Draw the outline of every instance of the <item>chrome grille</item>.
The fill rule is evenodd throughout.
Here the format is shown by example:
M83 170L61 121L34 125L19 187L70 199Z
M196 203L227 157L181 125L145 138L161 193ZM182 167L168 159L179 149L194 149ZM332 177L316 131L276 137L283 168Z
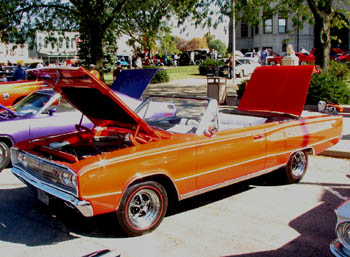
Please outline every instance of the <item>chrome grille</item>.
M52 185L61 189L67 192L72 193L76 195L77 191L76 188L73 188L66 185L62 184L60 177L61 172L71 172L66 167L59 166L44 159L39 158L30 154L21 152L15 149L12 149L13 165L21 167L22 170L39 180ZM24 161L19 161L18 158L19 154L23 154Z

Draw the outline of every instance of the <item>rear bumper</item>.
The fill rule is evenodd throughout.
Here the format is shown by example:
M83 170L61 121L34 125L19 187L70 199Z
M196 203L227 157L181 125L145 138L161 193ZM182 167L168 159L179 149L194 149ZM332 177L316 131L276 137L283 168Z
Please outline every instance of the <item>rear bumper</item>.
M93 213L93 209L91 205L88 201L82 200L82 201L78 199L72 195L62 191L58 189L41 182L41 181L30 175L26 173L22 170L16 167L11 168L11 172L19 178L22 182L26 184L42 191L46 193L52 197L58 198L58 199L62 200L70 206L71 206L77 209L82 215L86 217L90 217L94 215Z
M333 255L337 257L350 257L350 250L343 247L341 243L340 243L337 238L336 240L332 241L330 245L330 249Z

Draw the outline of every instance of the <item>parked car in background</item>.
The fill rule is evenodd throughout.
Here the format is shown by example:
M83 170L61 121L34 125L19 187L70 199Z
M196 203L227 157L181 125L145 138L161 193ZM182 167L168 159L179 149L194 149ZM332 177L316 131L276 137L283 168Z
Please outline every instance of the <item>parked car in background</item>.
M246 58L248 58L256 62L259 62L259 57L256 52L246 52L243 57Z
M339 206L335 209L335 213L337 217L337 221L336 223L335 230L337 237L334 241L332 241L330 245L330 249L333 255L339 257L349 257L350 255L350 200L346 200Z
M75 109L57 93L56 93L51 89L43 89L31 93L16 104L10 109L0 104L0 171L7 167L10 161L10 147L16 143L25 140L42 136L46 136L59 133L65 133L75 131L75 124L79 123L82 117L81 113ZM92 123L85 118L83 122L87 127L91 127Z
M81 124L77 124L78 131L19 143L11 149L13 166L12 172L29 186L37 190L39 200L49 205L54 199L61 201L88 217L106 213L115 213L121 227L128 236L138 236L154 230L161 222L167 211L168 206L184 199L279 169L285 181L289 183L299 182L305 174L308 164L308 153L317 154L340 141L342 129L342 116L316 113L302 115L304 105L314 66L282 66L276 67L266 66L256 68L251 78L238 107L238 112L234 109L223 112L218 110L217 100L205 98L155 96L145 99L134 112L108 88L92 77L83 69L51 69L30 71L55 89L95 124L93 129L86 128ZM151 107L159 104L176 109L175 115L157 117L147 114Z
M256 59L248 58L239 58L238 61L239 63L236 68L238 68L238 71L236 71L236 75L239 75L239 77L243 77L247 75L251 75L257 67L261 66L261 65Z
M194 65L200 65L200 63L208 58L209 58L209 51L206 49L197 49L199 50L186 51L181 54L179 58L178 62L180 66L189 65L191 65L191 52L194 52Z
M350 50L347 51L343 53L345 54L336 57L335 60L338 62L345 63L349 61L350 61Z
M121 66L124 67L130 67L130 56L124 55L117 55L116 60L116 62L120 62Z
M280 55L276 53L269 49L268 51L268 55L266 59L267 66L268 65L281 65L283 56Z
M46 87L46 85L41 81L34 81L24 80L24 81L2 82L0 82L0 104L1 104L5 106L11 106L15 104L32 92L33 92Z

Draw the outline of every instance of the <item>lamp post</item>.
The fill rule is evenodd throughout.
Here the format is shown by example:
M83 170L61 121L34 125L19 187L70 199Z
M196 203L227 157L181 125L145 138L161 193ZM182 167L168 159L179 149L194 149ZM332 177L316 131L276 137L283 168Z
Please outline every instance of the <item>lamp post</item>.
M235 86L235 57L236 41L235 24L235 0L231 0L232 12L232 46L232 53L233 65L232 63L233 73L232 78L233 86Z

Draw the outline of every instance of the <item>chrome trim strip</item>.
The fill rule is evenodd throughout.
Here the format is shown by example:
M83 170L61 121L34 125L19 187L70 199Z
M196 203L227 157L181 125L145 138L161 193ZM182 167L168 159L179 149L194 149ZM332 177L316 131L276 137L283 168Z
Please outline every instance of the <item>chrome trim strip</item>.
M111 165L114 164L125 161L133 160L139 158L150 156L158 154L180 150L191 148L195 148L196 147L215 143L230 140L246 137L249 137L247 136L240 136L242 137L237 137L229 139L225 137L224 139L213 142L206 142L194 145L180 147L173 149L166 150L148 153L141 156L140 154L133 154L127 158L119 157L117 157L107 161L103 160L103 166ZM295 149L292 151L288 151L281 153L270 155L265 157L267 157L276 156L286 154L292 152L301 150L309 148L313 148L313 146L335 139L339 138L338 137L335 137L328 139L318 142L311 144L306 147ZM101 165L95 163L80 171L81 176L82 175L100 166ZM254 135L250 135L248 136L252 136ZM256 159L257 160L260 158Z
M228 186L242 181L266 174L270 172L278 169L286 165L284 163L283 165L279 165L272 168L267 169L240 177L214 185L199 189L186 194L180 195L179 199L182 200L201 194L220 188Z
M116 192L107 193L103 194L95 195L88 196L84 196L84 198L89 199L91 199L101 197L115 195L122 194L122 191L118 191Z
M180 178L175 180L176 182L192 178L197 177L204 175L221 170L225 169L230 168L244 164L262 159L287 154L291 155L293 152L302 151L300 150L311 149L313 153L314 151L313 146L338 138L339 137L335 137L330 139L319 142L316 143L302 148L296 149L289 151L267 155L259 158L253 159L246 161L234 164L219 168L211 170L206 171L201 173L186 177Z
M91 217L95 214L93 214L93 209L91 205L88 201L82 200L82 201L78 199L72 195L64 192L48 185L43 183L39 180L29 174L26 173L21 169L17 167L12 167L11 172L19 178L22 182L27 183L34 187L43 191L48 194L60 199L68 203L73 206L80 211L80 213L86 217Z

